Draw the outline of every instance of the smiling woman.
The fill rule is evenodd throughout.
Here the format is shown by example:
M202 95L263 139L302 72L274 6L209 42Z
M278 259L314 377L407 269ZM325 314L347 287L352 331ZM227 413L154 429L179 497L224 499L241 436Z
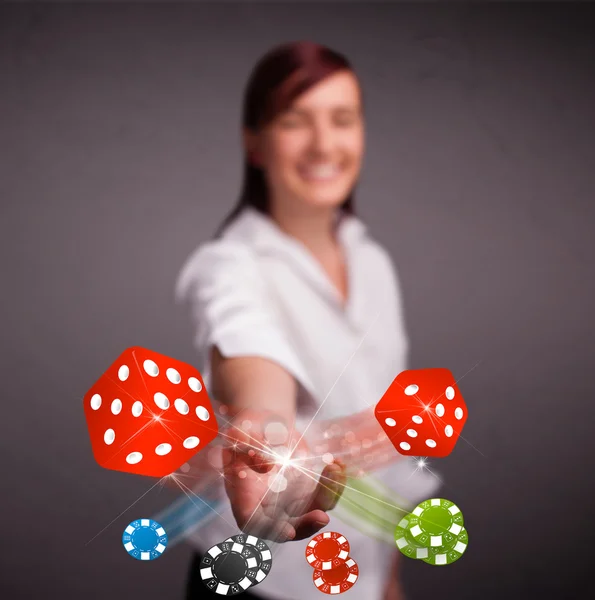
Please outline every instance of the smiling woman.
M194 542L203 551L237 532L229 524L273 542L274 566L262 585L262 597L282 600L318 598L319 592L312 582L312 569L304 559L305 540L329 525L348 539L358 566L357 597L373 600L400 600L401 592L391 558L398 554L332 514L341 488L347 457L338 462L328 450L306 447L305 434L313 420L337 420L348 415L369 426L372 438L382 433L371 410L398 373L405 369L408 345L398 280L388 253L369 234L354 212L353 193L360 173L364 151L364 120L360 84L347 58L328 48L307 41L274 48L258 63L248 82L243 113L244 181L238 204L225 220L214 240L200 246L184 266L178 282L178 297L190 302L197 330L195 338L205 382L216 399L225 404L230 423L225 436L231 443L226 454L224 484L229 503L219 516L197 532ZM429 496L436 487L404 457L389 468L375 472L387 484L401 486L401 494L413 503ZM265 468L254 452L271 447L271 422L289 439L289 455ZM198 558L191 574L188 599L205 596L197 571ZM290 466L298 454L308 456L316 465L308 476ZM249 435L241 430L246 422L250 423ZM258 597L261 588L247 590ZM285 542L279 555L275 544Z

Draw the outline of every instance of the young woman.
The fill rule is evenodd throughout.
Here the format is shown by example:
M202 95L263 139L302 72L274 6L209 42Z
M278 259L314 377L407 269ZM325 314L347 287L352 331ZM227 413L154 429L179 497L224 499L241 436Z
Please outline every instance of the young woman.
M178 293L190 302L197 329L196 344L200 354L200 368L214 397L228 407L233 432L248 428L251 439L263 439L263 428L273 417L286 425L295 441L311 419L333 419L360 412L373 420L371 407L379 400L397 374L405 369L408 346L397 277L388 253L370 236L364 224L355 216L353 195L364 156L364 118L361 86L348 60L340 54L318 44L301 42L277 47L258 63L247 86L243 117L245 156L244 183L239 202L213 240L200 246L185 265L179 278ZM307 498L297 510L260 504L268 485L253 455L237 450L227 464L229 504L224 512L195 535L196 546L202 551L238 532L238 527L284 543L275 551L273 567L266 580L243 595L281 600L307 600L321 597L312 582L312 570L303 557L307 539L324 527L341 532L350 541L351 553L359 565L359 582L343 596L371 600L400 600L402 596L395 566L395 551L331 516L335 499L324 493L330 483L341 480L340 468L333 464L323 471L323 483L306 493L296 486L298 497ZM379 473L385 483L416 487L416 476L408 458ZM209 594L200 581L197 556L191 572L187 598L201 598Z

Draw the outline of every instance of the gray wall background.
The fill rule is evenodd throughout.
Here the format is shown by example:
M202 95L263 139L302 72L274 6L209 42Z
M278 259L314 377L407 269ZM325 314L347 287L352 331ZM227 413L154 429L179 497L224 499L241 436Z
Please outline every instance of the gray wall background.
M594 587L588 571L595 556L594 448L595 220L595 105L593 7L586 5L454 5L227 3L216 5L3 5L0 9L0 169L2 352L0 598L180 599L191 549L180 544L149 566L129 559L120 546L121 529L133 518L154 513L176 495L156 488L126 512L154 481L100 469L93 460L80 400L89 386L123 349L137 343L190 362L194 359L188 317L173 301L174 278L189 253L212 233L234 201L240 184L239 122L241 94L251 66L273 44L297 38L315 39L347 53L360 73L367 99L369 149L357 207L377 238L389 248L400 270L413 349L412 367L446 366L459 377L480 362L460 383L472 413L464 434L473 446L460 443L453 455L432 464L447 480L442 493L463 507L471 545L464 559L444 570L405 560L404 577L411 600L445 599L587 598Z

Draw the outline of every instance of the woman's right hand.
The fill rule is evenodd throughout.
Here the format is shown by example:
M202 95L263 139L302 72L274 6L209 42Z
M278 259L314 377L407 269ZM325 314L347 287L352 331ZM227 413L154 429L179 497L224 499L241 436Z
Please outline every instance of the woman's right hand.
M316 466L300 433L284 425L272 413L244 410L231 420L224 434L226 445L223 451L225 486L237 524L245 532L276 542L304 539L313 535L330 522L327 512L335 506L342 492L345 481L344 466L337 462L325 466L320 476L313 470Z

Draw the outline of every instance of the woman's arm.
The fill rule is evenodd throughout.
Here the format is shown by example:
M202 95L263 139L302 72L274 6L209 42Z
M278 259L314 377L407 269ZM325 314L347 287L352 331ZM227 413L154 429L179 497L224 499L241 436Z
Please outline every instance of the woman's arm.
M338 463L326 466L318 480L309 469L307 461L301 461L294 466L280 466L278 458L279 446L284 445L294 452L293 457L300 452L307 456L307 447L300 434L293 429L296 415L297 384L292 375L272 361L258 357L243 357L225 358L216 347L211 350L213 395L230 408L230 421L224 435L228 447L224 450L225 486L238 526L244 531L275 541L309 538L330 522L326 512L334 507L341 493L345 478L342 465ZM267 438L265 426L272 421L282 423L287 435L286 443L281 439L272 442ZM283 480L283 485L278 486L277 476Z
M230 408L232 414L236 414L246 409L257 412L269 412L276 415L289 426L294 424L296 413L297 383L292 375L279 365L270 360L259 357L239 357L225 358L215 346L211 351L212 388L214 397Z

